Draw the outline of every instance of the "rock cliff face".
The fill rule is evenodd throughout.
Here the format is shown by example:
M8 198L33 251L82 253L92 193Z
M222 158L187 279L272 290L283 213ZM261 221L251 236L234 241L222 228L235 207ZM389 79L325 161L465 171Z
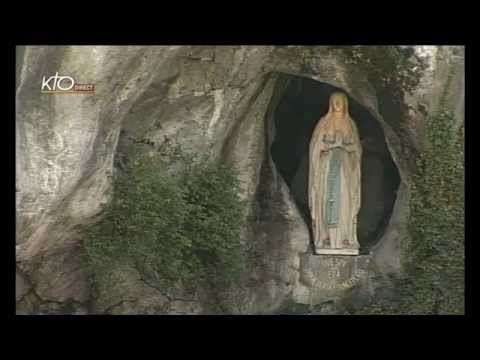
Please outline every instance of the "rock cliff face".
M226 297L233 299L229 312L245 314L303 312L332 313L344 303L358 303L369 295L372 269L382 272L401 271L402 243L408 237L409 183L415 156L422 147L428 118L437 109L439 98L444 94L459 123L464 122L464 47L446 46L399 47L389 58L385 47L364 48L276 46L29 46L17 49L16 136L16 193L17 197L16 278L17 313L131 313L198 314L211 312L208 299L192 298L164 293L143 283L134 273L112 302L92 297L82 262L82 227L92 222L112 196L111 176L116 166L133 154L155 150L166 141L177 143L185 149L225 160L238 171L243 182L242 195L251 209L244 239L254 245L258 260L249 271L249 280ZM372 149L365 176L362 192L370 186L385 187L385 202L369 197L372 213L365 212L366 251L359 257L312 256L308 220L302 212L300 185L295 186L272 155L272 145L279 143L281 117L297 121L305 115L280 113L282 104L295 85L314 80L323 86L343 89L370 121L363 134L364 147ZM57 73L73 77L82 83L95 83L95 94L40 94L42 78ZM373 175L379 171L394 179L389 182ZM297 156L294 175L300 173L302 158ZM385 65L377 59L387 57Z

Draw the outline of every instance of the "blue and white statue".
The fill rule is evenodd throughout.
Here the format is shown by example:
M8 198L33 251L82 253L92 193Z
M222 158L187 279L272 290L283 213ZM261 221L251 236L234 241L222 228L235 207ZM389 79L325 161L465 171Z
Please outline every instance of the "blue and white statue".
M310 144L309 189L309 205L311 214L315 249L315 254L359 255L359 244L357 238L357 217L360 207L361 176L360 172L361 156L362 151L357 128L348 111L348 100L346 94L339 92L334 92L330 98L330 104L328 113L320 119L313 133Z

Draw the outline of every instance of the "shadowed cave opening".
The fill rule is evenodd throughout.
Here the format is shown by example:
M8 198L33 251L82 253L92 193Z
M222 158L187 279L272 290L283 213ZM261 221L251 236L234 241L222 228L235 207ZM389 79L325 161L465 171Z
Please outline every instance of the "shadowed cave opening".
M346 91L318 81L297 76L281 74L290 78L289 82L273 114L274 130L274 138L270 149L273 162L290 189L291 193L300 212L310 230L312 230L308 198L309 143L315 127L319 119L328 112L330 94L335 91L342 91L347 94L349 102L349 111L358 128L362 148L361 173L361 207L358 217L357 233L362 253L368 252L371 247L377 243L384 233L391 215L396 198L396 193L400 183L400 175L387 147L383 131L380 124L370 113L367 109L350 97Z

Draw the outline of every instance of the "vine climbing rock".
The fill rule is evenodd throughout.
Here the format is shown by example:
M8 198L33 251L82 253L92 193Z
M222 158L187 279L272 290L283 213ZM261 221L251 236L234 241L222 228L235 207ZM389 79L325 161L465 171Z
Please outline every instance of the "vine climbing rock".
M393 46L353 47L309 46L27 46L17 48L16 117L16 235L17 253L16 300L17 313L185 313L196 314L218 312L250 314L276 313L299 306L326 308L329 314L346 301L355 305L371 293L371 274L376 273L402 272L403 245L410 236L408 228L411 178L417 155L425 145L425 131L430 117L437 109L439 95L443 94L459 127L464 121L464 48L460 46ZM208 155L213 159L221 159L236 170L242 183L241 194L249 209L243 240L248 245L250 260L244 281L221 294L223 306L217 307L218 298L200 288L196 297L188 297L178 288L178 294L161 294L134 274L128 273L128 286L118 287L114 300L110 301L92 288L84 262L83 229L96 221L114 196L112 182L119 170L118 161L127 162L140 156L161 150L166 138L179 145L188 152ZM381 239L367 253L338 262L331 257L312 257L309 228L292 196L291 190L272 159L270 150L275 133L273 117L288 84L293 77L308 78L344 91L378 121L400 179L392 212ZM57 74L95 85L93 94L41 94L42 78Z

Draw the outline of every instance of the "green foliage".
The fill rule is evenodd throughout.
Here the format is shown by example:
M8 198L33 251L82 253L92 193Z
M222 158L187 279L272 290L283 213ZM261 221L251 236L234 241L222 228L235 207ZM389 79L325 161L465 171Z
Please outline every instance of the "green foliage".
M372 314L464 314L464 132L463 126L455 133L454 126L454 117L443 105L441 111L432 118L427 128L427 147L417 160L417 171L413 178L411 201L410 229L412 237L410 242L406 244L405 254L404 275L393 280L394 288L391 294L375 301L363 311Z
M415 277L413 302L418 301L418 311L429 313L464 313L464 145L463 127L455 134L453 126L455 117L449 112L443 109L430 123L427 135L427 149L418 161L418 172L415 177L412 188L412 203L411 230L413 240L409 247L412 260L408 261L406 266L410 274Z
M176 165L181 159L181 168L175 172L159 155L147 156L129 163L125 172L119 175L114 184L114 197L101 220L87 229L86 250L88 263L94 283L98 286L114 286L111 274L125 266L138 270L144 280L163 289L180 284L193 291L197 286L226 287L238 280L243 271L245 255L243 246L240 240L240 231L245 218L243 202L239 198L239 182L234 171L220 162L196 160L176 153Z

